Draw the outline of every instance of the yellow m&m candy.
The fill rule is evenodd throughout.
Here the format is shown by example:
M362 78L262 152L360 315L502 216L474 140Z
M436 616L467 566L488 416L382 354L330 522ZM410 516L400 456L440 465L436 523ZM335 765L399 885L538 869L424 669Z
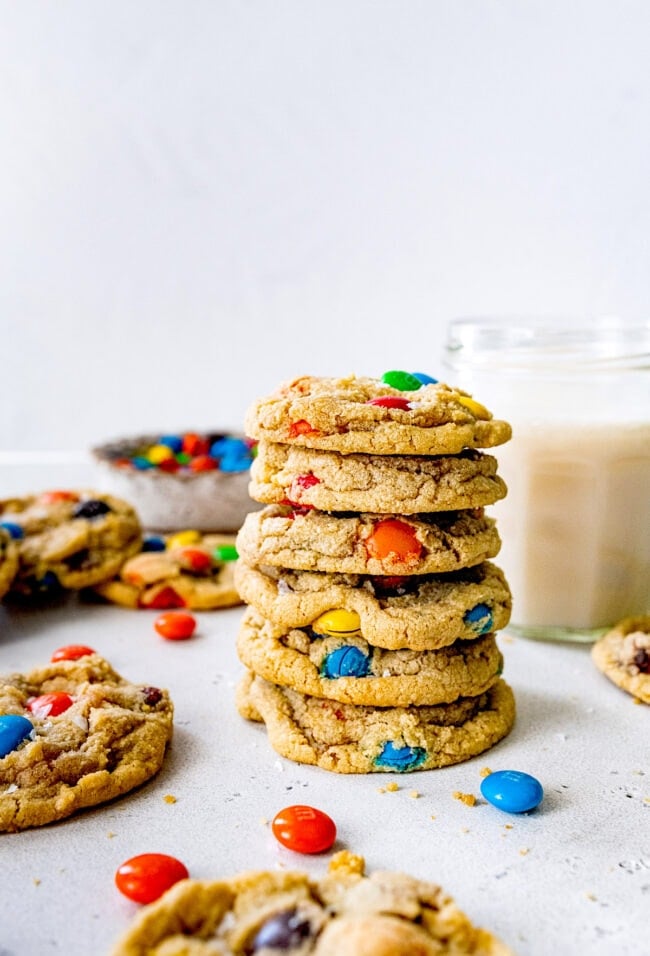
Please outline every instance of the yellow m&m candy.
M317 633L335 636L345 634L351 634L360 630L360 620L359 616L356 612L343 609L332 609L319 616L311 625L313 630Z

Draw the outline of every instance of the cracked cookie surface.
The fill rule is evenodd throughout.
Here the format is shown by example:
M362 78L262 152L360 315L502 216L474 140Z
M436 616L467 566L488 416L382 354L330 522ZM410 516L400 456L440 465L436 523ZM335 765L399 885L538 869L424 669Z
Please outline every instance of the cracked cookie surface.
M512 956L511 951L487 930L475 927L441 886L401 873L377 871L366 877L364 858L343 850L333 855L326 874L318 878L303 872L251 871L220 880L183 880L139 913L112 951L112 956L227 956L249 956L254 953L286 952L301 956L433 956Z
M494 457L469 449L455 456L412 456L343 454L261 441L251 469L250 496L261 503L291 503L323 510L409 514L475 508L495 503L506 495L506 485L497 473L497 462Z
M237 687L237 707L244 718L264 721L270 744L276 752L289 759L339 773L402 772L430 769L458 763L489 749L511 730L515 717L514 697L509 686L501 678L484 694L441 705L385 708L351 704L313 697L268 682L248 671Z
M230 607L241 603L234 581L235 535L202 534L189 532L195 536L190 543L175 545L175 536L159 539L167 542L167 548L159 551L144 551L128 559L122 566L117 576L95 587L94 591L111 602L130 608L164 608L185 607L197 610L208 610Z
M592 646L592 658L598 669L616 685L642 702L650 705L650 615L625 618Z
M173 729L173 708L167 690L130 683L115 672L109 663L96 653L71 661L59 661L23 674L9 674L0 679L0 721L24 722L29 734L0 757L0 831L13 831L47 824L122 795L148 780L160 769Z
M11 589L12 595L29 599L58 588L77 590L97 584L116 573L124 560L140 548L142 538L140 522L134 509L122 499L88 490L74 491L47 491L38 495L0 500L0 522L10 522L19 535L19 568Z
M453 571L477 564L496 555L501 547L494 520L485 516L482 510L432 513L425 515L381 515L366 513L332 513L299 509L284 505L269 505L260 511L248 514L237 537L237 551L250 564L267 564L279 567L303 570L381 575L406 575Z
M380 577L289 570L270 566L252 567L240 559L235 568L235 580L242 599L258 610L261 616L284 628L309 626L321 615L332 609L341 609L358 614L360 630L371 645L391 649L407 648L432 651L450 644L459 639L470 640L481 634L503 629L509 622L512 604L511 594L503 572L490 562L447 574L398 577Z
M255 402L247 412L245 423L246 434L254 439L299 445L310 448L338 451L347 454L355 452L384 455L435 455L456 454L466 448L486 448L501 444L511 438L511 427L507 422L492 418L492 413L465 392L441 383L427 384L410 391L396 388L379 379L367 377L328 378L305 375L283 384L272 394Z
M453 702L460 697L478 696L496 682L502 667L502 658L492 634L469 641L461 641L437 651L417 651L406 648L387 650L370 646L359 630L346 633L327 632L327 621L312 628L283 630L262 619L252 608L244 616L237 639L237 650L241 661L254 673L270 682L290 687L304 694L355 704L395 707Z

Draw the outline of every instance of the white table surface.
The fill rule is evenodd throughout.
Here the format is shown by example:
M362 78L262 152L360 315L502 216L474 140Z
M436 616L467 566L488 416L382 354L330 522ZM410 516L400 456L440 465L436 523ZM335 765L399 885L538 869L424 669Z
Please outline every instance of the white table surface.
M592 665L587 647L526 641L503 632L498 639L505 658L505 676L514 688L519 714L512 734L488 753L452 768L408 774L337 775L282 759L270 749L263 726L240 719L234 704L234 689L242 670L234 646L242 609L197 614L197 636L182 642L163 641L152 628L157 613L86 604L74 598L62 606L36 610L0 609L0 671L23 671L47 662L53 649L65 643L90 643L130 680L169 688L175 704L175 735L161 772L136 792L51 826L0 836L3 876L0 894L0 956L65 955L105 954L138 908L114 887L114 872L125 859L143 852L165 852L181 859L195 878L217 878L247 869L299 868L322 874L332 853L303 857L277 845L269 823L277 811L295 802L324 809L338 824L337 845L365 855L368 869L401 870L442 884L474 921L494 931L521 956L574 954L640 956L650 951L646 921L650 906L650 783L648 710L609 683ZM523 770L538 777L546 791L541 807L527 815L506 815L480 799L481 770ZM84 462L12 465L0 463L0 495L88 484L88 467ZM453 797L455 790L478 796L472 808ZM398 791L381 792L393 780Z

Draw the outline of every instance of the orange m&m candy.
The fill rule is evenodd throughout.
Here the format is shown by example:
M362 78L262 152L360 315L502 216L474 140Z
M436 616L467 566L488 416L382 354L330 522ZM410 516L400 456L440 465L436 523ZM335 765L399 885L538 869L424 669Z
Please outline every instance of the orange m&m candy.
M393 563L414 564L420 556L422 549L422 545L418 539L412 526L397 519L385 519L377 523L366 542L366 548L369 556L383 562L389 560Z

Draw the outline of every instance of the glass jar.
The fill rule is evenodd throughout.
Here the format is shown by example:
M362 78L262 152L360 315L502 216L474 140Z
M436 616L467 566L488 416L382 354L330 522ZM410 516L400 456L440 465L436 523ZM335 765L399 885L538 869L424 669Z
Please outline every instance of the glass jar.
M535 318L486 319L462 318L449 323L444 358L448 379L488 406L496 418L506 418L514 427L511 442L493 449L509 494L492 509L503 544L497 562L505 570L513 595L512 633L538 639L592 641L625 616L647 613L650 602L650 324L632 324L613 319L581 321Z

